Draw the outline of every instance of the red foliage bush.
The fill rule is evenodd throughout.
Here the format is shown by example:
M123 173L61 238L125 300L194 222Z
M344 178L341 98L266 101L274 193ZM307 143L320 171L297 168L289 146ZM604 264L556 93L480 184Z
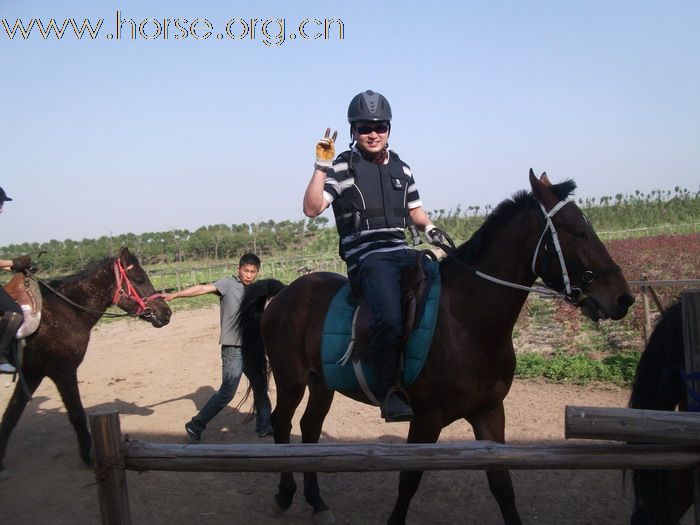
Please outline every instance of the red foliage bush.
M607 246L612 257L621 267L626 278L631 281L640 280L671 280L700 279L700 234L696 233L685 235L669 235L608 241ZM678 287L663 287L655 286L654 289L665 307L677 299L682 289ZM642 301L638 300L633 307L630 317L633 325L636 329L641 329L643 322L643 314ZM634 292L639 300L639 288L635 287Z
M624 276L628 281L651 280L673 280L700 279L700 233L682 235L669 235L606 241L606 245L611 256L622 269ZM600 323L598 332L605 335L609 349L634 347L639 351L643 350L642 334L644 319L643 305L639 286L632 288L636 301L625 319L621 321L605 321ZM560 348L575 352L580 343L573 336L580 334L585 321L578 309L563 301L555 301L551 314L552 334L560 334L556 339L556 343ZM677 299L682 289L678 287L665 287L655 286L654 288L663 305L667 306ZM541 311L527 304L519 321L520 329L532 326L533 316L541 314ZM539 300L534 297L529 297L528 303ZM651 302L652 313L656 310Z

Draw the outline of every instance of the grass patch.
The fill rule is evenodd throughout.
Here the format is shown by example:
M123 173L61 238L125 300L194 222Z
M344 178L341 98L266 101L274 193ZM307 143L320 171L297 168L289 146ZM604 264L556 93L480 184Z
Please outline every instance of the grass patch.
M566 355L558 352L554 356L548 357L532 353L518 354L515 375L522 379L543 378L550 381L561 383L586 384L598 381L627 385L632 383L639 358L639 354L635 352L621 352L606 357L600 360L595 360L583 355Z

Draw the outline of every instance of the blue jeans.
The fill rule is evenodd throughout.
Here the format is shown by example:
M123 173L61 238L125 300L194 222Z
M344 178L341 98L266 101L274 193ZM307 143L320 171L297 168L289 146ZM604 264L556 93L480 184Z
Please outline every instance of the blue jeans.
M203 431L208 423L233 399L239 384L242 372L246 375L251 384L254 400L256 419L256 432L262 432L271 428L271 404L267 390L267 378L263 375L258 376L248 372L244 365L240 346L221 345L222 367L222 384L218 391L214 393L197 415L193 417L192 421L199 431Z

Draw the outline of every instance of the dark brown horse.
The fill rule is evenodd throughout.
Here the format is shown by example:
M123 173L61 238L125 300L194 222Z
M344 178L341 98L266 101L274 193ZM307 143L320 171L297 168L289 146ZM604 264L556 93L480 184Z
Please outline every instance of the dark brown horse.
M78 274L59 281L41 284L42 305L41 322L36 332L26 338L22 370L28 393L18 381L4 414L0 428L0 474L5 470L3 462L9 437L20 418L31 394L35 392L44 377L49 377L55 384L60 394L78 438L80 456L86 464L90 463L91 441L85 412L80 397L76 370L85 356L91 331L110 305L115 304L124 311L149 321L154 327L161 327L169 323L171 311L163 299L156 295L148 276L136 257L123 247L118 257L109 257Z
M472 238L439 264L441 292L437 325L426 362L416 381L407 388L415 415L408 431L408 443L436 443L443 428L462 417L472 425L477 440L505 441L505 418L503 401L512 383L516 362L511 333L529 291L538 276L565 296L594 320L605 317L621 319L634 301L626 281L579 208L567 197L576 188L572 180L552 186L544 174L539 180L530 172L531 194L523 191L498 206ZM248 366L265 366L265 348L277 390L277 402L273 417L275 443L290 443L291 419L308 386L308 403L300 424L303 443L317 443L334 394L324 382L320 352L322 325L330 300L347 279L337 274L317 273L301 277L279 292L271 281L261 281L249 287L242 309L244 359ZM506 523L520 523L509 472L505 470L487 471L488 482ZM400 477L398 498L388 522L392 524L404 524L409 505L422 477L421 471L402 471ZM333 516L320 495L316 473L304 474L304 495L313 508L315 521L333 522ZM292 473L283 473L275 500L281 509L289 508L296 488ZM257 322L264 348L255 340L256 312L260 312L263 299L278 291ZM367 404L367 398L360 390L341 393Z
M688 401L683 374L685 365L682 325L682 306L679 302L666 309L653 331L638 364L629 407L639 409L687 411ZM631 521L632 525L676 525L693 503L693 471L634 470L633 479L635 494L635 508Z

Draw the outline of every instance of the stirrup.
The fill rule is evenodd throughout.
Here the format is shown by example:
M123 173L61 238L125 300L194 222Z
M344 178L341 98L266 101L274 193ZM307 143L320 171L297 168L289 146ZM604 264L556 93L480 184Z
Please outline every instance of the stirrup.
M381 417L387 422L402 422L411 421L414 413L410 405L410 401L407 391L400 385L396 385L390 388L381 404ZM389 414L388 405L391 398L398 401L398 405L393 407L393 410Z
M12 365L8 362L2 362L4 363L0 363L0 374L15 374L17 373L17 369Z

